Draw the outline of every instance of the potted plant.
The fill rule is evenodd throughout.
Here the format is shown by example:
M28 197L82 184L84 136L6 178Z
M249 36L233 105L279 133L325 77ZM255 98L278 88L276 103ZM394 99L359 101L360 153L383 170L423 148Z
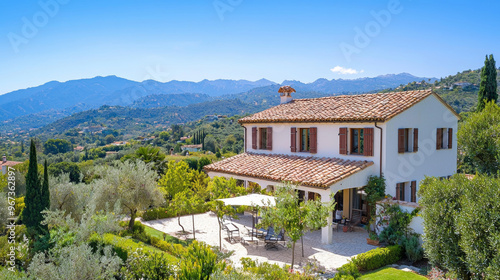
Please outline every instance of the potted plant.
M378 246L379 244L379 239L378 235L374 232L373 231L369 233L369 238L367 238L367 244L369 245Z

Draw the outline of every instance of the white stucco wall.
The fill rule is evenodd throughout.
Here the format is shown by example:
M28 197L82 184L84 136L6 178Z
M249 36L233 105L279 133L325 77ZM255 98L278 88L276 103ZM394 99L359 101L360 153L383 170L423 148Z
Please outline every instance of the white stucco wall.
M373 161L379 169L379 163L380 151L379 147L380 143L380 130L376 128L373 123L282 123L260 124L244 124L247 129L247 135L248 139L245 143L248 152L267 154L277 154L303 156L326 157L333 157L354 160L364 160ZM339 152L339 130L341 127L356 128L374 128L374 155L369 157L361 155L341 155ZM317 153L313 154L308 152L291 152L291 127L297 128L297 134L300 128L306 128L317 127ZM259 149L252 149L252 127L262 128L269 127L273 127L273 147L272 151ZM384 129L385 124L376 124ZM297 135L297 148L299 144Z
M415 105L387 122L384 140L383 172L386 179L387 188L386 193L396 197L396 184L400 182L417 181L417 191L419 188L419 182L427 176L448 176L456 173L457 165L457 139L456 135L458 122L458 118L444 105L438 100L435 96L431 95ZM419 147L418 152L398 154L398 128L419 128ZM436 132L437 128L453 128L453 138L452 149L436 150ZM409 188L407 188L406 197L409 197Z

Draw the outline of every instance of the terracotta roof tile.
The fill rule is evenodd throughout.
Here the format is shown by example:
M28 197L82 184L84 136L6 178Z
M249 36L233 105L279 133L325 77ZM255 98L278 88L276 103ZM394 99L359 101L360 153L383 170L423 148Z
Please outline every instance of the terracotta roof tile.
M10 167L20 164L24 162L11 161L8 161L4 162L0 161L0 166L12 166Z
M205 171L211 171L244 176L255 177L279 182L288 181L305 185L325 188L369 166L373 165L373 161L357 161L334 158L303 157L297 156L256 154L249 153L243 153L203 167Z
M288 103L279 105L239 120L240 123L258 123L281 122L338 122L361 121L385 121L404 111L430 95L433 94L451 110L454 112L441 98L430 90L422 90L418 91L411 91L354 95L346 95L309 99L296 99Z

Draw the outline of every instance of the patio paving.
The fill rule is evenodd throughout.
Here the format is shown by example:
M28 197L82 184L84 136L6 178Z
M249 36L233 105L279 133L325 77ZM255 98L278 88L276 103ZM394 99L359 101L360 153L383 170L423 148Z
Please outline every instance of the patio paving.
M304 237L304 257L301 256L302 246L300 240L296 243L295 254L295 264L305 263L309 259L315 258L326 271L333 271L337 268L348 262L350 258L356 255L370 250L376 248L375 246L367 245L366 240L368 234L363 228L357 228L354 232L345 232L333 230L333 244L321 244L321 230L306 233ZM266 250L264 247L264 240L259 240L258 244L243 245L239 242L240 238L236 237L237 242L229 243L226 232L222 230L222 245L223 249L235 251L231 259L236 266L240 266L240 259L243 257L249 257L260 262L265 262L276 263L282 265L291 263L291 248L279 246L279 250ZM195 219L196 239L205 242L210 245L219 246L219 228L216 216L210 212L195 215ZM177 236L181 230L176 218L163 219L150 221L141 221L146 225L171 235ZM252 223L252 219L250 214L239 214L239 220L232 221L240 230L240 236L245 236L247 232L243 226L251 227ZM189 233L188 238L192 238L192 223L191 216L182 216L181 223Z

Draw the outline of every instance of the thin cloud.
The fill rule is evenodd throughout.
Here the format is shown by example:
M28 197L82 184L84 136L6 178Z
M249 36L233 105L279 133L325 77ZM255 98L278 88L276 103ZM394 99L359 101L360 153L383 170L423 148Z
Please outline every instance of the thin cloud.
M332 72L342 74L346 74L350 75L355 74L359 74L364 72L364 70L360 70L360 71L350 68L346 68L339 66L335 66L334 68L330 69Z

